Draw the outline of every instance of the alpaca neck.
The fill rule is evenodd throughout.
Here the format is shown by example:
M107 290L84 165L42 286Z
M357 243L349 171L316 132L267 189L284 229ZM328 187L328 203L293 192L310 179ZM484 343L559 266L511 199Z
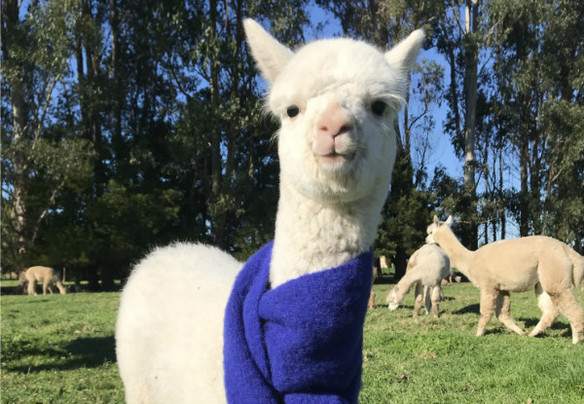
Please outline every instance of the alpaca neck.
M401 303L410 290L414 283L420 280L419 277L419 272L410 270L405 272L405 274L399 281L396 286L397 288L397 303Z
M449 257L451 266L456 268L472 282L474 277L470 272L470 264L474 255L474 253L463 246L454 234L449 228L445 228L434 235L435 241L442 247Z
M334 203L325 203L311 199L299 193L283 179L281 179L280 194L270 269L270 286L275 287L287 281L306 274L338 266L351 260L371 248L376 235L377 226L380 220L380 213L387 191L360 200L342 204Z

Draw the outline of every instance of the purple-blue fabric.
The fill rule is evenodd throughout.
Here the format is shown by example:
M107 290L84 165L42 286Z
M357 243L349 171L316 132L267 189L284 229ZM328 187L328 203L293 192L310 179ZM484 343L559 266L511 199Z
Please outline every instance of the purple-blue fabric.
M224 328L224 363L226 395L228 404L357 404L361 383L363 327L372 280L372 251L368 252L341 266L305 275L287 282L273 289L269 289L269 268L273 243L269 243L250 257L237 277L226 308Z

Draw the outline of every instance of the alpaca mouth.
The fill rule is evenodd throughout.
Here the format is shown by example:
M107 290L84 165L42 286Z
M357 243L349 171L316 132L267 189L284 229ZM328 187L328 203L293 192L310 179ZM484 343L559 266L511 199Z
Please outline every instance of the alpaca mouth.
M319 154L315 154L316 159L319 164L324 167L333 169L340 168L349 163L355 158L355 153L338 153L335 151L323 155Z

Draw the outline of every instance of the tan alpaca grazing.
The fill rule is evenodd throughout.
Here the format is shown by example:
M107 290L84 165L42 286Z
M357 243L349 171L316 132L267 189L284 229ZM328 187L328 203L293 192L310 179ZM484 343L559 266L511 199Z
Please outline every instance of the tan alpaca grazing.
M47 295L47 289L52 295L51 284L55 284L61 294L66 294L66 289L59 279L56 272L53 268L42 266L33 266L22 272L19 277L19 285L26 286L29 295L36 295L36 281L42 282L43 295Z
M579 342L584 332L584 310L572 292L572 288L580 284L584 275L584 263L579 255L567 245L550 237L540 236L530 236L517 239L503 240L487 244L475 251L468 250L459 242L449 226L452 220L451 215L445 222L441 222L434 216L434 222L427 227L428 236L426 241L438 243L450 257L451 265L467 276L472 283L480 289L480 318L476 335L484 335L485 327L494 312L499 320L510 330L520 334L525 333L513 320L510 315L510 292L523 292L534 289L543 315L539 322L529 335L531 337L538 335L552 325L561 312L568 319L571 326L573 344Z
M393 289L389 293L386 298L390 312L397 309L411 288L415 287L415 300L413 316L417 316L424 302L427 315L432 308L433 317L439 318L439 302L443 299L444 295L441 286L442 280L446 278L450 275L450 261L448 256L444 250L436 244L426 244L413 253L408 262L405 274Z

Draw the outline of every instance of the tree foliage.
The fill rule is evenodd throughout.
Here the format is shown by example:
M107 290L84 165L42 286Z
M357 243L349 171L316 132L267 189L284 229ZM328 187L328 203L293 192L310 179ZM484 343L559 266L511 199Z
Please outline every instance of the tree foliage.
M493 73L495 84L499 91L493 95L494 113L500 121L499 130L513 146L513 152L519 160L520 188L517 194L515 209L511 211L519 224L521 236L543 233L572 242L581 252L582 246L582 217L579 213L584 208L583 177L582 162L584 158L584 133L582 124L584 116L584 98L582 92L583 38L584 6L578 1L567 1L531 3L517 0L509 2L493 1L490 7L490 15L498 27L494 40L494 66Z
M376 254L390 257L400 274L409 255L424 242L426 225L434 213L452 214L461 220L461 239L470 246L506 237L516 222L521 235L540 233L551 235L582 249L584 237L584 163L583 59L584 11L580 1L459 1L437 2L389 0L352 2L292 0L177 1L127 0L46 0L30 3L8 0L2 2L2 271L19 270L34 264L52 265L80 279L89 279L92 288L112 289L114 278L124 277L131 265L153 247L181 239L216 244L243 260L273 236L279 164L272 136L278 123L261 112L266 83L259 79L245 43L242 22L245 17L255 18L291 47L305 41L315 15L324 12L348 35L362 38L384 49L422 25L428 33L427 49L435 46L444 59L433 58L433 51L423 55L413 73L404 111L396 124L400 150L376 245ZM453 177L441 164L434 168L428 163L442 131L447 133L460 159L472 153ZM469 109L470 80L476 78L475 106ZM466 9L476 25L467 31ZM473 126L474 143L469 141L469 126ZM476 73L468 63L476 61ZM436 113L444 107L446 116Z

